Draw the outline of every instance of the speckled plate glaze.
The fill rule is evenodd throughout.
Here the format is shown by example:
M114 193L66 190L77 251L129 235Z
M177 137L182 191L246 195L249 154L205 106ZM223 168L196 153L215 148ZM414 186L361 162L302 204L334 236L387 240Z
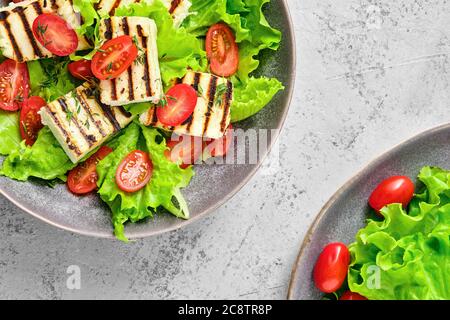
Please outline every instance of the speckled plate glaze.
M303 300L319 299L323 296L314 286L312 274L316 259L325 245L332 242L343 242L348 244L352 243L358 230L365 226L365 221L368 215L369 209L367 201L372 191L381 180L393 175L406 175L415 180L421 168L425 166L437 166L450 169L450 123L420 134L392 149L371 163L343 186L329 201L321 211L306 236L293 269L288 295L288 299Z
M67 191L65 185L60 185L53 189L38 184L17 182L4 177L0 177L0 192L13 203L30 214L48 223L60 228L84 235L107 238L113 238L109 208L101 202L96 195L85 197L75 197ZM161 215L142 223L126 226L126 235L131 239L146 237L166 232L180 228L210 213L226 202L247 183L261 165L262 157L256 165L203 165L196 167L196 175L191 184L183 193L188 201L191 213L191 219L187 221L177 219L169 215ZM286 87L285 91L279 93L271 103L261 112L250 119L239 123L236 127L244 129L281 129L287 114L293 91L295 75L295 44L292 23L286 2L282 0L272 0L265 10L268 19L271 24L282 31L283 37L280 49L276 52L263 51L261 59L261 67L258 71L259 74L278 78ZM272 135L269 139L268 147L263 154L267 154L277 137Z

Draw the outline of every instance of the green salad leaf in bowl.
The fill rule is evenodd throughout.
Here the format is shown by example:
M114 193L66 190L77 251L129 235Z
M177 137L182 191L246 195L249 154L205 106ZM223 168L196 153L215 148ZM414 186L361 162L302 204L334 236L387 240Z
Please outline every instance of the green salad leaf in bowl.
M423 185L420 192L413 198L407 210L399 204L392 204L381 209L384 221L370 220L365 228L359 231L356 237L356 242L350 245L349 249L352 258L348 274L348 285L351 291L358 293L371 300L425 300L450 299L450 171L433 167L424 167L417 178Z

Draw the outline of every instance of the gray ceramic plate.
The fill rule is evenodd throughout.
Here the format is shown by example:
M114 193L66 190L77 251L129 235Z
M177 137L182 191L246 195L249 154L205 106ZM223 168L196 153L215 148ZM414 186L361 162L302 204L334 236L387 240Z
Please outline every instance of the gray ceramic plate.
M113 237L109 210L95 195L81 198L71 195L63 184L54 189L37 184L17 182L0 176L0 193L23 210L40 219L60 228L85 235L108 238ZM245 185L260 166L263 156L256 165L200 166L196 168L196 175L189 187L183 192L188 201L191 212L191 219L187 221L180 220L168 215L159 216L144 223L126 226L126 235L132 239L151 236L179 228L211 212L223 204ZM261 67L259 71L261 75L277 77L286 86L286 90L278 95L264 110L254 117L235 126L245 130L250 128L261 129L281 129L288 111L294 85L295 73L295 50L293 29L287 5L284 0L272 0L266 9L268 19L273 26L281 30L283 34L283 38L280 50L276 52L264 52L261 61ZM271 137L264 155L269 151L277 137Z
M384 154L369 165L344 185L329 201L321 211L306 236L296 263L294 266L288 295L288 299L320 299L323 295L315 288L312 278L312 272L317 258L324 246L331 242L343 242L348 244L352 243L358 230L364 226L369 210L367 201L372 191L381 180L393 175L406 175L415 180L421 168L425 166L437 166L450 169L450 124L421 133Z

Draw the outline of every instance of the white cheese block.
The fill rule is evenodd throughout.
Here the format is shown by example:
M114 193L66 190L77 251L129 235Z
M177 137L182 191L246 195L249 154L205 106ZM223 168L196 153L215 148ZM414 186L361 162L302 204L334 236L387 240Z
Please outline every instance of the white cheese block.
M213 139L217 139L223 137L230 123L231 118L230 109L233 97L233 84L228 80L208 73L204 73L189 71L181 82L190 85L197 91L198 95L197 103L193 115L181 125L174 127L167 127L158 121L156 114L156 106L151 108L145 113L141 115L140 120L144 125L158 127L175 133L179 135L188 135Z
M11 59L21 62L30 61L54 56L53 54L40 44L38 40L33 36L32 29L33 23L37 16L43 13L52 13L57 14L67 21L75 31L80 26L81 18L79 14L75 13L70 1L64 0L28 0L16 4L12 4L6 7L0 9L0 47L4 56ZM77 50L82 50L90 48L91 46L87 38L79 36L78 46Z
M48 126L71 160L75 163L79 161L90 152L102 144L111 136L129 124L133 119L132 115L127 112L121 107L110 107L102 104L96 96L94 84L87 82L78 88L43 107L39 112L41 116L43 124Z
M133 103L146 102L158 103L163 94L163 90L159 65L157 45L156 41L157 35L157 29L153 20L148 18L140 17L110 17L112 18L102 20L100 26L100 35L105 41L123 35L130 35L137 43L139 50L138 57L127 70L118 77L111 80L102 80L100 83L100 95L102 103L112 106L119 106Z

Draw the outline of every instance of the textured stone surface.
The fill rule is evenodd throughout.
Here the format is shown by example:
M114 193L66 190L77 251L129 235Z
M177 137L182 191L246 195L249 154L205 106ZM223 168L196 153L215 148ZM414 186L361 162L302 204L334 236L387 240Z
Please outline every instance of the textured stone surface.
M381 1L289 0L297 33L298 66L297 88L289 117L280 140L281 166L278 171L262 169L238 195L212 215L179 231L127 245L116 242L86 238L55 229L27 215L0 197L0 298L271 298L280 299L285 298L292 265L305 232L324 202L356 171L378 154L416 133L449 120L450 76L450 3L446 1L399 0ZM70 291L66 287L68 265L79 265L82 277L81 290Z

